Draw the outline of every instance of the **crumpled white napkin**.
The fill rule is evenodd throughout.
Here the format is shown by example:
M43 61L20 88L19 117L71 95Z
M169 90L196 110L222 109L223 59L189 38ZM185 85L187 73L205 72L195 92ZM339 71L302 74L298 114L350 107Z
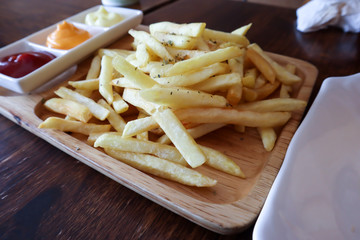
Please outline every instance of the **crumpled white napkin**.
M346 32L360 32L360 0L312 0L307 3L301 7L297 9L297 30L304 32L310 32L319 30L325 28L329 26L334 26L342 28Z

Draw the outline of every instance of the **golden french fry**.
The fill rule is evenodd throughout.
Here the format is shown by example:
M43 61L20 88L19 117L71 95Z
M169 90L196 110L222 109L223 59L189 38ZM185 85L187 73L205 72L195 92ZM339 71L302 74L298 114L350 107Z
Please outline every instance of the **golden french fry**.
M239 74L242 78L244 75L244 53L242 56L234 58L228 60L228 64L231 70L231 72L235 72Z
M242 82L238 83L240 84L236 84L232 86L230 86L227 92L226 98L230 105L235 106L239 103L242 97L242 93L243 91L242 86Z
M98 55L97 55L92 59L91 64L86 77L86 81L88 79L94 79L99 77L100 71L101 61L101 57Z
M49 117L37 127L42 128L46 128L59 130L65 132L69 132L80 133L86 135L97 132L105 132L110 131L111 125L109 124L101 125L90 123L85 123L78 121L76 121L68 120L56 117Z
M181 49L193 49L196 44L197 40L196 38L182 35L178 35L174 34L159 32L155 32L153 35L156 39L164 45Z
M119 114L125 112L129 109L129 106L117 92L114 92L113 95L114 95L114 99L112 103L113 109L114 107L115 112Z
M123 133L123 137L126 138L134 136L142 133L159 127L158 123L150 116L147 117L141 118L140 118L127 122Z
M190 135L182 124L175 115L170 109L166 109L162 111L156 111L152 115L156 122L157 122L179 151L190 166L193 168L197 167L203 164L206 160L205 156L198 145Z
M98 50L98 54L100 57L104 57L102 56L106 55L113 58L119 55L125 58L131 54L135 53L133 52L135 51L120 49L105 49L103 48Z
M91 91L98 90L99 88L99 79L97 78L93 79L90 79L78 81L69 81L68 84L76 89L87 90Z
M243 87L242 89L242 93L243 97L246 102L251 102L257 100L258 96L258 94L254 89Z
M145 43L140 42L142 43L138 44L136 51L136 58L139 62L139 67L142 67L147 65L151 58L151 57L146 48L146 47Z
M281 126L285 124L291 117L291 113L287 112L262 112L244 111L228 108L187 108L185 109L180 109L175 111L176 116L182 121L197 123L218 123L235 124L242 125L250 127L272 127Z
M290 112L304 109L306 107L307 103L307 102L299 99L287 98L275 98L271 99L267 99L259 101L247 103L239 104L236 108L236 109L244 111L268 112Z
M202 174L194 170L172 162L159 158L150 155L135 153L124 152L112 149L105 149L105 152L109 155L121 161L142 171L153 174L157 176L177 182L186 185L200 187L210 187L215 185L217 181Z
M249 29L251 28L252 24L252 23L245 25L231 32L233 34L239 35L241 36L245 36Z
M229 74L225 74L214 76L208 79L197 84L191 86L192 89L198 90L209 93L213 93L219 91L224 92L232 86L236 85L240 85L241 87L241 78L239 74L237 73L227 73Z
M154 23L149 25L150 32L152 35L156 32L170 33L172 34L188 36L193 37L197 37L201 36L205 28L206 24L204 23L198 23L178 24L170 22L157 22L159 23Z
M101 120L105 120L110 113L110 111L96 103L95 101L76 92L64 87L60 87L59 89L55 91L55 94L61 97L62 98L72 100L80 103L84 105L89 108L90 112L97 118Z
M77 102L71 100L58 98L54 98L47 100L44 104L45 107L50 110L59 113L63 114L80 121L83 122L87 122L91 119L92 115L89 109L85 106Z
M270 83L274 83L275 82L276 74L272 66L269 62L264 56L264 54L260 54L259 51L254 50L253 45L250 45L247 50L246 55L259 70Z
M133 138L123 138L119 135L111 134L104 133L95 140L94 147L109 148L127 152L145 153L154 155L160 158L168 160L185 166L188 163L184 159L180 153L175 147L168 145L161 144L156 142L149 141L145 141Z
M136 137L137 139L147 141L149 140L149 133L148 131L144 131L142 132L137 134ZM144 114L146 113L140 112L139 111L138 118L139 119L141 119L146 117L149 115Z
M218 151L208 147L202 146L200 146L200 147L206 156L207 160L205 164L211 167L226 173L243 178L245 178L245 174L244 174L239 166L231 159L225 155Z
M171 55L173 56L176 61L180 61L195 57L200 56L206 53L206 51L198 50L180 49L172 47L166 47L166 48Z
M157 84L153 79L144 73L136 67L132 65L122 57L121 56L117 56L113 59L112 63L114 67L117 71L123 75L128 79L134 82L135 85L140 89L146 88L150 88Z
M101 60L101 67L99 79L99 91L100 93L110 105L113 101L113 91L111 82L112 78L113 68L112 64L112 60L113 59L108 56L104 55Z
M243 52L240 48L236 47L227 47L227 48L215 50L215 51L205 53L205 54L195 57L182 61L175 63L172 68L170 68L166 74L168 76L178 75L187 72L204 67L233 58L241 56Z
M197 70L190 72L185 73L180 75L176 75L168 77L153 77L153 79L161 85L163 86L170 87L184 87L196 84L205 80L206 80L212 76L219 74L223 74L229 71L229 68L227 64L223 63L216 63L207 67L201 68Z
M124 88L128 88L139 89L137 85L132 81L126 78L122 77L118 78L112 80L112 85L115 86Z
M147 101L166 106L174 108L201 107L199 106L208 107L225 107L227 104L227 99L219 95L214 95L206 93L201 91L182 88L170 87L167 88L163 87L153 87L155 88L144 89L140 91L140 96ZM184 99L188 99L185 102Z
M285 84L290 85L297 83L301 81L300 77L287 71L286 68L283 67L273 60L267 55L263 51L257 44L253 43L248 46L248 49L247 54L250 48L251 49L255 51L265 60L269 63L275 72L276 75L276 79Z
M264 147L266 151L271 151L274 147L277 137L275 130L272 128L257 128L258 131L261 137Z
M221 31L218 31L210 29L205 28L203 33L203 37L204 39L209 41L218 43L219 42L232 42L238 44L243 47L246 47L248 44L249 46L249 40L245 37L241 35L229 33Z

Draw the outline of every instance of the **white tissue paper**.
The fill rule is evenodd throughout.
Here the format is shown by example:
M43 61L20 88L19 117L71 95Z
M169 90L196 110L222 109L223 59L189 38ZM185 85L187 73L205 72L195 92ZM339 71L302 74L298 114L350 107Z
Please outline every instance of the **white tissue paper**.
M304 32L310 32L319 30L325 28L329 26L333 26L342 28L346 32L360 32L360 0L312 0L307 3L301 7L297 9L297 30Z

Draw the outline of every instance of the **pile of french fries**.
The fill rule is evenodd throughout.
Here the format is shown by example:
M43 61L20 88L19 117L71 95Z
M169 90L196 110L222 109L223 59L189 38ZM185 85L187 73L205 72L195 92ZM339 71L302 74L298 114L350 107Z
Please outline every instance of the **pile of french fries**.
M290 97L293 86L302 80L296 74L296 67L290 64L283 66L271 59L257 44L249 42L245 35L250 28L251 24L242 27L230 33L207 29L205 23L178 24L169 22L161 22L149 25L149 32L131 29L128 33L135 39L132 43L133 50L109 49L99 49L92 61L85 80L69 81L67 87L61 87L54 92L59 97L48 99L44 104L48 110L65 115L65 118L49 117L40 124L38 128L49 128L88 135L88 142L95 147L102 148L107 154L140 170L190 186L205 187L213 186L218 182L195 169L204 164L225 173L244 178L245 174L234 161L219 151L197 144L195 139L230 124L234 126L234 131L244 132L248 128L256 128L266 150L271 152L277 139L275 128L285 125L291 117L291 112L305 108L307 102ZM126 121L124 116L135 107L137 109L135 118Z

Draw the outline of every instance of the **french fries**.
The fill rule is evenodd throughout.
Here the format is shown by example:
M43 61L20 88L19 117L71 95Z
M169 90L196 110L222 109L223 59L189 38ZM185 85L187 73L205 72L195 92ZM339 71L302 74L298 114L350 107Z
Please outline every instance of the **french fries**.
M302 80L296 73L296 68L293 64L281 65L272 59L255 43L251 43L245 36L251 27L251 23L228 33L207 28L205 23L180 24L168 22L159 22L149 26L149 32L130 29L129 34L135 39L132 44L133 50L109 49L99 49L93 58L85 80L69 81L69 86L56 89L55 94L60 97L47 100L44 105L48 110L65 115L65 118L49 117L40 124L38 128L48 128L88 135L88 144L100 149L112 157L142 171L186 185L201 187L213 187L218 181L201 173L201 165L240 178L246 178L246 174L235 161L220 151L198 144L198 138L230 124L238 134L246 134L249 128L255 128L265 151L272 151L276 146L277 132L290 120L292 112L306 108L306 102L292 98L293 86Z

